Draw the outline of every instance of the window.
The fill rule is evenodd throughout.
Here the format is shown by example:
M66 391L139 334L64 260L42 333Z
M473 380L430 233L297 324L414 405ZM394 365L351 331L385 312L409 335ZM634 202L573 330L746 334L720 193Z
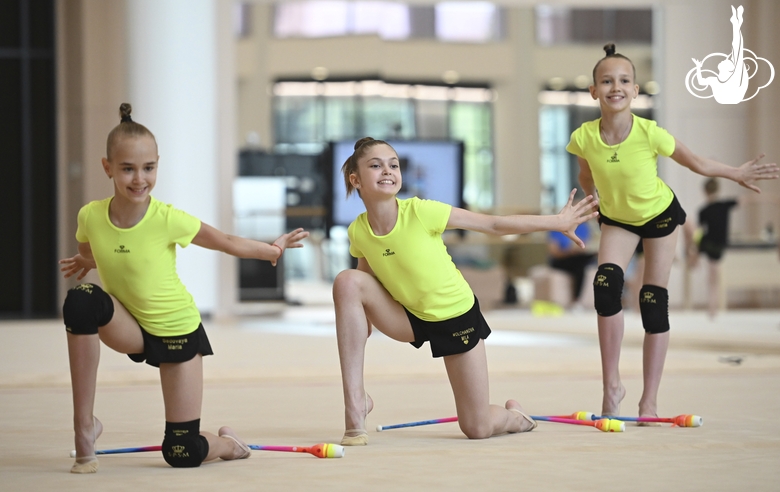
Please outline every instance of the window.
M3 190L0 194L0 207L4 212L0 218L0 228L6 233L0 244L0 256L10 259L3 270L5 286L0 301L0 318L22 318L55 317L58 312L56 287L58 275L56 264L57 188L56 173L56 109L55 20L55 1L6 0L0 3L0 107L2 111L0 122L0 146L3 150Z
M274 128L275 152L320 152L327 142L371 136L378 139L407 140L459 140L464 142L464 200L471 206L487 208L493 205L493 162L492 91L486 87L458 87L408 83L393 83L380 80L357 80L337 82L320 82L278 81L274 87Z
M652 9L586 9L547 5L538 5L535 12L536 22L536 37L538 45L547 46L575 43L605 43L610 41L619 42L652 43Z
M375 34L385 39L403 39L410 36L409 8L402 4L391 2L355 2L328 0L317 0L280 3L276 5L274 17L274 33L278 38L293 37L320 37Z
M436 5L435 10L436 37L443 41L472 42L485 42L499 39L500 33L500 20L498 7L488 2L443 2Z
M378 1L310 0L276 3L273 30L277 38L301 37L308 38L359 35L376 35L385 40L402 40L416 38L426 38L460 42L490 42L502 38L500 9L490 2L441 2L432 6L418 5L411 6L400 2Z

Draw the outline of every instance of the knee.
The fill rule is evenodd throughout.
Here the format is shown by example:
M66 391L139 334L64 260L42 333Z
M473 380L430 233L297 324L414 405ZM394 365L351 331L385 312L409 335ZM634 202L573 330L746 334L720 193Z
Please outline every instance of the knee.
M621 267L615 264L609 263L599 265L593 284L594 288L594 305L598 315L606 317L612 316L618 313L622 310L622 302L621 300L624 282L624 273Z
M643 327L648 334L658 334L668 332L670 329L668 309L668 289L653 285L643 285L640 291L639 304Z
M63 305L63 317L67 332L75 334L84 334L89 335L98 333L98 327L108 324L112 319L114 312L113 302L110 296L97 285L85 283L77 286L69 290Z
M208 454L209 448L209 444L205 437L200 435L199 427L200 425L200 419L179 423L166 422L165 436L162 445L162 452L165 460L171 467L198 467L204 461Z
M354 269L349 269L341 272L337 275L333 283L333 299L337 302L343 299L355 299L357 294L360 292L361 279L367 273Z

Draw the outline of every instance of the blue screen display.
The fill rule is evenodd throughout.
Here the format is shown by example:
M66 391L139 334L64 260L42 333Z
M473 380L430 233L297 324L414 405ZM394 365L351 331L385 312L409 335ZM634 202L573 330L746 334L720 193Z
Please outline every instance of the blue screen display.
M413 197L436 200L458 207L462 207L462 168L463 164L462 146L461 142L445 141L388 141L398 154L401 165L403 186L397 197L403 199ZM366 208L356 192L346 199L346 189L341 168L346 159L353 153L354 140L333 143L333 225L348 226Z

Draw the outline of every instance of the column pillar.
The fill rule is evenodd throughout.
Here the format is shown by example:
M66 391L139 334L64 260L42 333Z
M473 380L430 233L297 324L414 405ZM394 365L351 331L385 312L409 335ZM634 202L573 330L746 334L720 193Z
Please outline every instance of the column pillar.
M127 67L128 100L133 106L133 117L152 131L157 139L160 157L157 184L152 196L199 218L204 222L219 228L219 174L218 149L219 123L217 119L217 4L215 0L134 0L126 3ZM218 253L192 246L178 251L178 273L202 313L213 313L217 308L219 284L218 279ZM235 165L231 160L223 165Z

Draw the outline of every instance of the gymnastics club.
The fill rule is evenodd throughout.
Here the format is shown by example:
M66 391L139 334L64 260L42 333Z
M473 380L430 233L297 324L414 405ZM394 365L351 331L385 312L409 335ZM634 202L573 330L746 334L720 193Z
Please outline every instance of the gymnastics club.
M256 450L287 452L309 453L319 458L340 458L344 456L344 447L340 445L328 443L321 443L308 447L298 446L279 446L253 445L248 445L249 449ZM94 451L96 455L120 454L131 453L157 451L161 451L162 446L158 445L154 446L148 446L98 450ZM70 451L70 457L75 458L76 454L75 450Z
M673 427L699 427L703 425L703 418L697 415L685 414L669 418L651 417L633 417L611 416L607 417L597 416L590 412L581 411L570 415L564 416L556 416L559 418L564 418L580 420L595 420L607 418L624 422L653 423L671 423Z
M576 419L570 417L561 417L533 416L532 414L531 418L535 420L577 425L584 425L594 427L604 432L623 432L625 427L623 423L612 419L601 419L596 421ZM428 420L390 425L378 425L376 429L379 432L386 430L400 428L420 426L459 421L457 417L444 418Z

